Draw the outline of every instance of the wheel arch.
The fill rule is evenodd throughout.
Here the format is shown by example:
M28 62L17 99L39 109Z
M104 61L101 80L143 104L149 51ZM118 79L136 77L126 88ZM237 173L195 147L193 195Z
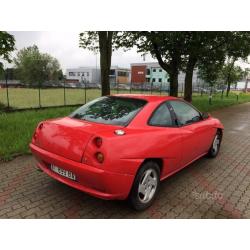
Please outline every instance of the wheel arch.
M139 170L143 165L144 164L147 162L153 161L153 162L157 163L157 164L159 167L160 171L160 175L161 175L163 168L163 159L161 158L147 158L145 159L144 159L142 163L140 165L137 171L138 172Z

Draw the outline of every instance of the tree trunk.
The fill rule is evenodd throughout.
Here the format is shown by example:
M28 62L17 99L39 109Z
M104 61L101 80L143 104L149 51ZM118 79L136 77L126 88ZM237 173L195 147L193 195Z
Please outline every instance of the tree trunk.
M244 92L247 93L248 85L248 78L246 78L245 85Z
M168 73L170 81L170 96L174 96L177 97L178 95L178 77L181 59L180 55L179 55L178 51L172 55L170 62L167 63L163 61L162 56L160 52L160 50L157 44L154 40L151 40L151 41L153 45L153 51L157 60L158 60L159 65Z
M169 72L170 84L170 96L172 96L177 97L178 95L178 70L174 70L171 72Z
M231 64L231 68L230 66L229 71L227 75L227 89L226 94L227 98L229 95L231 83L230 82L231 77L230 76L232 70L234 66L234 64L236 60L237 59L233 58Z
M102 96L109 95L110 95L110 86L109 77L111 64L112 48L112 38L113 32L101 31L99 33L98 31L99 39L100 58L101 76Z
M185 78L185 82L184 95L184 99L189 102L192 102L192 85L193 73L195 65L197 60L194 58L190 57L188 61L185 73L186 73Z
M226 95L228 98L230 90L230 85L231 85L229 81L227 84L227 88Z

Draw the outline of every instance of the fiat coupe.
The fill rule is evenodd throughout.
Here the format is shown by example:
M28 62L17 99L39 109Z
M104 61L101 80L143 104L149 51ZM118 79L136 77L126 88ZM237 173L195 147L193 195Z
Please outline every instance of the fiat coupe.
M39 123L33 135L30 145L31 150L37 160L37 166L51 177L61 182L91 195L104 199L117 199L121 200L128 199L135 210L143 210L150 206L153 202L159 189L161 181L187 166L194 161L203 156L216 157L220 148L223 132L223 126L219 120L199 111L195 107L181 99L168 96L138 95L126 94L100 97L82 106L67 117L49 120Z

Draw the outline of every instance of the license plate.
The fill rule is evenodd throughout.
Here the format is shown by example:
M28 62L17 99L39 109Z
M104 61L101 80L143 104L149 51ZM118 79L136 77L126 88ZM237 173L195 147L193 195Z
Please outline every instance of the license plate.
M76 180L76 175L71 172L60 168L52 164L51 165L51 170L56 173L67 178L74 180Z

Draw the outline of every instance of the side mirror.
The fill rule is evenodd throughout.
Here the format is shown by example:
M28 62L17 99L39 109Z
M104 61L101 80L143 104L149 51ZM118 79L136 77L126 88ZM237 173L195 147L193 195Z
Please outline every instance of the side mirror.
M206 112L202 112L201 115L203 119L206 119L210 117L210 114Z

